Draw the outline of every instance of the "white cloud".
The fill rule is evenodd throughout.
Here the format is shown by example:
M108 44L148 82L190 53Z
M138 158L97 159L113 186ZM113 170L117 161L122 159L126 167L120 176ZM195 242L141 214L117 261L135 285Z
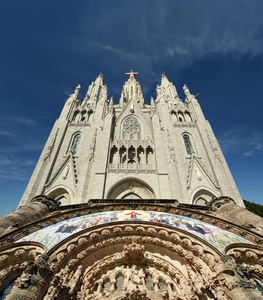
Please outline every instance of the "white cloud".
M0 130L0 135L11 136L14 134L5 130Z
M32 171L32 167L34 167L36 163L37 162L33 159L24 159L12 156L13 155L10 155L6 156L2 156L0 159L0 180L2 179L23 180L27 180L27 179L29 175Z
M256 131L251 133L248 126L244 126L239 126L232 128L227 131L218 139L224 153L227 154L238 154L246 156L254 156L263 153L263 146L262 142L263 138L263 133Z
M9 121L19 123L17 124L26 125L35 125L35 122L31 119L18 116L12 116L14 117L10 117L9 120Z

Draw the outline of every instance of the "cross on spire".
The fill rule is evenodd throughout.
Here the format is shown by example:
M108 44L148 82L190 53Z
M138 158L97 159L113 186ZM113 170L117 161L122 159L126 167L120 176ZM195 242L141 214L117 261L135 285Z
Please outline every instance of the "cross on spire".
M139 74L139 72L133 72L133 70L129 71L131 72L125 73L126 75L130 75L130 79L133 79L135 77L133 76Z

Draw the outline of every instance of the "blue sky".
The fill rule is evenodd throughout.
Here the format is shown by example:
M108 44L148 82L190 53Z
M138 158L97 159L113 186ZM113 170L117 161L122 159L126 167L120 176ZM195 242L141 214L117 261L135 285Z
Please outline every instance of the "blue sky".
M0 158L1 216L15 209L27 184L51 129L62 108L67 97L66 93L72 93L79 82L82 87L79 97L84 97L89 85L99 73L103 73L110 95L114 97L114 102L118 103L122 87L127 77L124 73L132 69L141 73L136 77L141 84L145 100L148 104L151 96L155 96L155 88L164 72L175 85L180 97L184 100L183 85L187 84L194 95L199 93L198 100L218 139L243 199L263 205L262 187L263 181L263 123L262 119L263 101L262 91L263 71L263 0L222 0L218 1L208 0L135 0L131 1L117 0L84 1L16 0L2 0L0 4L0 30L1 34L0 61L1 70L0 79L1 92L0 111L1 122L0 133Z

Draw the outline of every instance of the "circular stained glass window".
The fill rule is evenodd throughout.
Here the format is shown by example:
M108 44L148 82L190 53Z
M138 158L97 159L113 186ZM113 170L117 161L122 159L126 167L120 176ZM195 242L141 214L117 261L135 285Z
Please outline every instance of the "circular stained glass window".
M134 117L132 115L125 120L123 127L123 137L134 137L135 134L137 134L137 136L140 136L140 132L141 130L139 121Z

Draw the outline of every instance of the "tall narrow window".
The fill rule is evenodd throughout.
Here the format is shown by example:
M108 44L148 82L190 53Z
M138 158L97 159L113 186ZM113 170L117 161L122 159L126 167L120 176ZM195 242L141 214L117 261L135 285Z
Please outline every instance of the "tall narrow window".
M185 142L186 152L189 154L193 153L192 152L192 147L189 136L186 134L184 136L183 134L184 144Z
M76 154L76 153L78 149L78 147L80 140L81 135L79 134L77 134L74 138L71 149L72 153L72 154Z
M85 121L86 115L86 111L85 110L81 112L81 121Z
M79 114L79 111L75 111L73 116L72 121L76 121Z

